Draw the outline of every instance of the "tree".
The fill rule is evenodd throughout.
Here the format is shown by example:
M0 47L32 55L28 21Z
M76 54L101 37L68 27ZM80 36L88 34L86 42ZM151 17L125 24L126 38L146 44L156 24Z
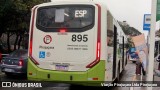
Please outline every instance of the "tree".
M18 44L18 48L19 47L25 32L28 32L29 31L29 27L31 12L31 8L35 5L45 2L47 1L45 0L1 0L0 3L0 28L1 26L0 31L0 36L1 38L2 34L6 32L8 37L7 41L9 53L11 51L10 48L10 43L9 39L12 34L16 34L16 39L14 45L14 49L16 49L16 45Z
M124 32L128 37L127 40L128 42L127 47L129 48L133 46L133 42L132 41L131 36L136 36L141 34L142 33L138 31L140 30L135 29L135 28L130 26L130 25L125 22L127 21L123 22L118 21L121 27Z
M135 28L133 27L132 27L125 22L122 22L118 21L122 29L126 35L136 36L141 34L141 32ZM124 25L124 23L125 23L125 24Z

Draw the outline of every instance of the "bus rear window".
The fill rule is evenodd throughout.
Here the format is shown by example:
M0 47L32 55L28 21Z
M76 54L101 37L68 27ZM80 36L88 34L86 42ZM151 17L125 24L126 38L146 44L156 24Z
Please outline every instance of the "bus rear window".
M85 27L87 29L91 28L93 26L94 22L94 7L90 5L89 6L87 5L80 5L78 6L57 6L43 7L39 8L37 14L37 24L36 22L37 28L38 28L45 31L46 30L48 29L55 30L58 28L76 29L82 29L82 27L84 31Z

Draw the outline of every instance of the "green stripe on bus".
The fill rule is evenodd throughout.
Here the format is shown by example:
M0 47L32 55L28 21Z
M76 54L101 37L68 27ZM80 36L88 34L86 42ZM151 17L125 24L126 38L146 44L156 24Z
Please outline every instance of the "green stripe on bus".
M87 71L81 71L83 72L77 71L79 72L75 71L56 71L46 70L39 68L29 59L28 60L28 72L27 74L28 80L45 81L51 81L66 82L64 81L71 83L69 82L77 84L76 83L84 82L83 83L83 84L87 83L91 83L94 82L92 83L98 82L99 84L100 86L100 83L99 82L104 81L105 73L105 62L104 60L100 60L100 62L95 66ZM97 78L99 79L92 81L94 80L88 80L91 78ZM50 74L50 77L48 77L48 74ZM31 73L32 73L32 75L28 74Z

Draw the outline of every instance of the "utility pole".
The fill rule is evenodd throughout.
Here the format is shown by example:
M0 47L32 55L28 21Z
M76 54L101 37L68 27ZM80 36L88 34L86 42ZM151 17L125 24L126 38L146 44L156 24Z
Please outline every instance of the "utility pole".
M148 66L147 71L147 81L153 82L153 76L154 62L154 54L155 40L155 33L156 19L156 12L157 0L152 0L151 9L151 28L149 34L150 38L149 36L149 58L147 68ZM147 90L152 90L152 87L147 87Z

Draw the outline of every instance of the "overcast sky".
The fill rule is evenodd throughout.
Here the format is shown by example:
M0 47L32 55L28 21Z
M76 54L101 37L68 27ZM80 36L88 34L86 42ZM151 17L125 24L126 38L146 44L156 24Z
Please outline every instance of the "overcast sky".
M110 10L113 15L117 20L122 21L127 21L128 24L132 27L134 27L140 31L140 32L145 33L146 36L148 32L147 31L143 31L143 22L144 14L150 14L151 12L151 0L98 0L104 2Z

